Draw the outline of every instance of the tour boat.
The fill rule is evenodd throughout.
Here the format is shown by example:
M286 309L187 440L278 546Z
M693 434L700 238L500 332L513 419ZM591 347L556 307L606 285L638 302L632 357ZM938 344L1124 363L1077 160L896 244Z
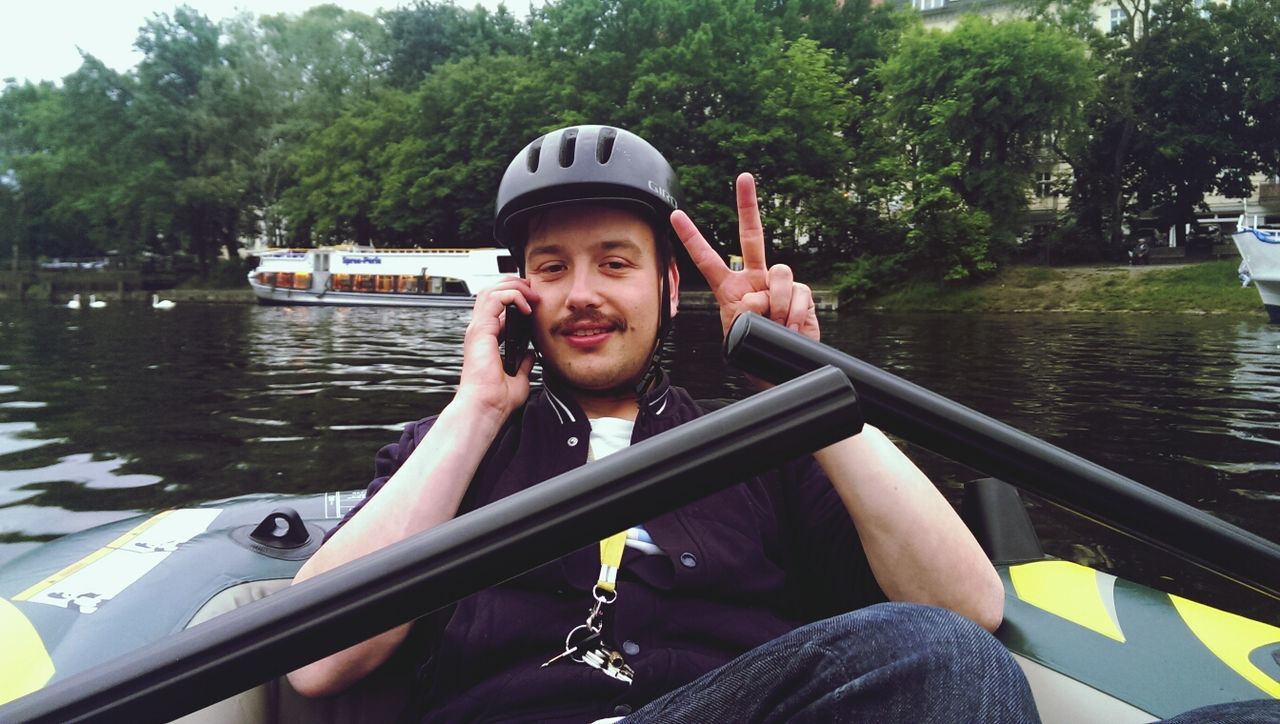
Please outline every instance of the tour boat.
M458 249L375 249L360 247L327 247L310 249L288 249L263 253L259 266L248 275L248 280L260 303L272 305L313 305L471 307L478 291L517 273L515 262L507 250L495 248Z
M1250 280L1257 289L1271 322L1280 325L1280 229L1267 229L1247 227L1240 227L1234 235L1233 239L1243 259L1242 276L1248 284Z

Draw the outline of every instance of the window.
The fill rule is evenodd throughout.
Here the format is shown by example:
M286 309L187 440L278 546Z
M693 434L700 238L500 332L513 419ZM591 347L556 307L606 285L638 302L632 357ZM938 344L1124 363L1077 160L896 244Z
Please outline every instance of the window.
M1036 196L1039 198L1047 198L1056 195L1053 190L1053 183L1052 172L1042 172L1037 175L1036 188Z
M1111 8L1110 13L1110 17L1109 32L1114 33L1124 28L1127 22L1127 18L1125 12L1120 8Z
M944 8L946 4L946 0L913 0L913 3L916 8L921 11L925 11Z

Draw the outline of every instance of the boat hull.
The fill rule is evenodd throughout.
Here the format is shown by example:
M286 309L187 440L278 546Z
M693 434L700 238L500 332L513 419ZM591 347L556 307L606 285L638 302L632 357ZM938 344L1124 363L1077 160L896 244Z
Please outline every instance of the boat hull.
M1235 233L1232 237L1243 259L1251 280L1258 292L1271 323L1280 325L1280 232L1246 228Z
M507 250L495 248L465 249L384 249L332 247L273 251L262 255L259 266L246 277L259 303L266 305L360 306L451 308L472 308L476 292L515 276L517 266Z
M296 306L300 305L323 306L425 307L430 308L472 308L476 297L467 295L427 295L329 291L318 292L277 287L270 287L251 282L251 286L259 304L271 306Z

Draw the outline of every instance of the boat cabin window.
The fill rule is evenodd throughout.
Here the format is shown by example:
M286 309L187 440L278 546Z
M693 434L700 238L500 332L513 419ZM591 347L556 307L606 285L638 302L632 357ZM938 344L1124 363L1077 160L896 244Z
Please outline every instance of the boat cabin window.
M469 296L470 293L465 282L458 279L446 278L444 282L444 294L449 295L454 295Z
M513 257L509 255L497 256L497 264L499 273L507 273L514 274L518 273L517 265Z

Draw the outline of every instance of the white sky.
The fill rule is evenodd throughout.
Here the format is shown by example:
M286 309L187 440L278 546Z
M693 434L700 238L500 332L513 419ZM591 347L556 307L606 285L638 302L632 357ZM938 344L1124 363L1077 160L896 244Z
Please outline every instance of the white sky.
M299 14L316 5L323 4L323 0L176 0L167 3L161 0L0 0L0 82L9 77L22 81L60 80L76 70L82 62L77 48L96 57L117 71L127 71L142 58L132 47L141 26L156 13L171 14L180 3L191 6L216 22L246 11L256 16L282 13ZM370 14L381 8L392 8L408 4L409 0L333 0L332 4ZM528 0L506 0L507 9L518 17L526 17L529 5ZM500 0L459 0L456 4L467 8L478 4L495 10Z

